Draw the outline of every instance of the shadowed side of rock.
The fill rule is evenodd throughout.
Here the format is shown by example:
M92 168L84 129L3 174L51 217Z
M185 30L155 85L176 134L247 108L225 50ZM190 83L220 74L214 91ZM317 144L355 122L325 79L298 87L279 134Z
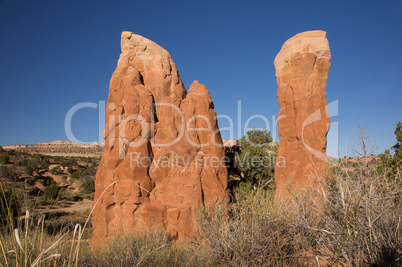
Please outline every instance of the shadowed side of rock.
M212 164L207 160L217 158L223 161L224 152L211 97L207 89L196 81L191 86L187 95L175 64L167 51L153 42L141 36L128 32L123 32L121 38L121 53L117 67L111 78L108 102L106 108L106 124L104 132L105 147L96 178L95 186L94 211L92 220L93 228L91 247L100 247L117 235L132 233L140 235L152 229L158 228L165 231L178 241L195 237L195 214L201 206L219 201L228 201L227 172L224 164Z
M280 108L278 116L278 130L280 140L275 171L275 181L277 189L276 198L285 198L297 188L303 189L308 187L319 188L321 183L322 174L328 166L328 162L326 154L327 135L329 128L330 120L328 116L326 96L326 85L331 57L326 32L322 31L311 31L298 34L286 41L274 61L278 86L277 97Z

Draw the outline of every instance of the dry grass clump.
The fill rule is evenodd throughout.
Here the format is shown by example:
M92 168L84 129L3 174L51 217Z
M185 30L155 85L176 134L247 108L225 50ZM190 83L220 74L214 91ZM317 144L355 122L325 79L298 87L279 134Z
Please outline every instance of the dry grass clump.
M83 251L79 265L82 266L95 266L100 267L105 266L192 266L202 266L203 264L199 261L198 257L192 257L194 249L191 245L176 245L161 231L155 230L143 236L139 237L132 235L128 235L120 237L114 240L111 245L101 250L92 252L88 251Z
M12 230L2 228L0 239L0 266L48 266L67 262L66 257L69 255L66 250L67 248L64 242L66 238L67 232L61 231L55 235L48 235L44 229L44 216L34 219L27 210L26 215L17 222L18 227ZM71 242L69 246L73 247L75 245Z
M402 266L402 200L402 180L399 170L391 175L386 170L379 172L371 166L364 163L359 165L358 170L353 173L339 171L326 179L329 194L325 204L325 208L322 215L321 229L325 231L325 241L319 244L322 251L328 251L332 253L334 262L354 266L370 265L379 266Z
M326 266L402 266L402 179L399 167L390 173L390 169L378 167L376 161L369 162L366 149L356 168L353 172L345 168L334 168L333 172L324 177L325 194L312 191L305 192L299 191L298 195L293 195L291 201L286 203L273 203L272 194L266 191L237 189L234 203L227 206L218 206L210 207L203 212L199 222L205 241L204 254L209 255L209 263L213 265L246 266L295 266L299 265Z
M243 189L234 192L235 202L227 206L219 206L209 207L201 213L199 224L204 237L203 255L209 255L208 261L210 265L247 266L303 266L316 261L315 257L305 254L316 242L314 232L310 233L301 222L300 216L304 216L302 222L308 221L312 225L317 218L305 210L295 210L295 206L288 203L274 203L273 193L268 191L247 189Z

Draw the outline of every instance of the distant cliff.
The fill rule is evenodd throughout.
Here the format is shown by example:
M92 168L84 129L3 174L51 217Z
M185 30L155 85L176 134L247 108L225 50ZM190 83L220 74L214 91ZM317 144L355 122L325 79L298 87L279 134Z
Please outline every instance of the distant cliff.
M104 143L83 144L79 143L75 143L68 141L54 141L49 143L40 143L32 145L15 145L3 146L3 150L15 150L21 152L31 153L36 154L55 155L64 156L85 156L100 157L102 154L104 146Z

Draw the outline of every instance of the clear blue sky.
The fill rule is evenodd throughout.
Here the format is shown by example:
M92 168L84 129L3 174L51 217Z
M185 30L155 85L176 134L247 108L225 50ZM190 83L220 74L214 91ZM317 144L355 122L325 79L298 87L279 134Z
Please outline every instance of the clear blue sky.
M332 121L336 122L330 135L338 136L340 153L344 156L346 142L352 145L359 126L374 139L378 153L396 143L393 131L397 122L401 121L402 73L402 1L169 1L120 1L0 0L0 145L19 144L29 144L67 139L64 128L64 120L69 108L81 102L98 103L107 99L109 80L116 66L120 51L120 35L122 31L131 31L153 40L171 53L187 89L193 80L198 80L210 90L217 114L224 114L234 118L236 131L233 137L237 139L237 105L241 100L243 121L255 113L268 117L272 131L272 116L276 116L279 110L276 98L277 88L273 60L284 42L297 33L309 30L326 30L332 56L327 87L327 102L338 101L338 108L333 111ZM85 142L98 141L98 109L86 108L76 113L73 118L72 130L77 138ZM253 120L250 127L263 127L262 120ZM220 119L220 127L228 127L227 121ZM222 131L223 138L230 138L229 131ZM334 139L328 142L329 149L333 148Z

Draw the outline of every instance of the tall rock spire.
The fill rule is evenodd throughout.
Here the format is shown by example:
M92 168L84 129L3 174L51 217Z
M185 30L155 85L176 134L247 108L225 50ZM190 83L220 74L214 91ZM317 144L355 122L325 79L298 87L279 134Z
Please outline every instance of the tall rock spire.
M175 239L182 240L193 237L195 233L195 214L201 206L228 200L227 171L224 160L224 150L211 97L207 89L196 81L191 85L187 95L175 64L167 51L155 43L143 37L130 32L123 32L121 36L121 53L117 67L111 78L108 101L106 108L106 124L104 132L105 147L96 177L95 186L94 209L92 221L93 229L91 244L93 248L100 247L118 235L133 233L139 235L156 228L163 230Z
M328 160L326 155L327 135L329 128L330 120L328 116L326 94L326 83L330 66L331 55L325 31L309 31L298 34L286 41L274 61L278 87L277 98L280 109L278 116L278 130L280 140L275 171L275 181L277 188L277 198L287 197L295 188L319 187L324 170L328 167Z

